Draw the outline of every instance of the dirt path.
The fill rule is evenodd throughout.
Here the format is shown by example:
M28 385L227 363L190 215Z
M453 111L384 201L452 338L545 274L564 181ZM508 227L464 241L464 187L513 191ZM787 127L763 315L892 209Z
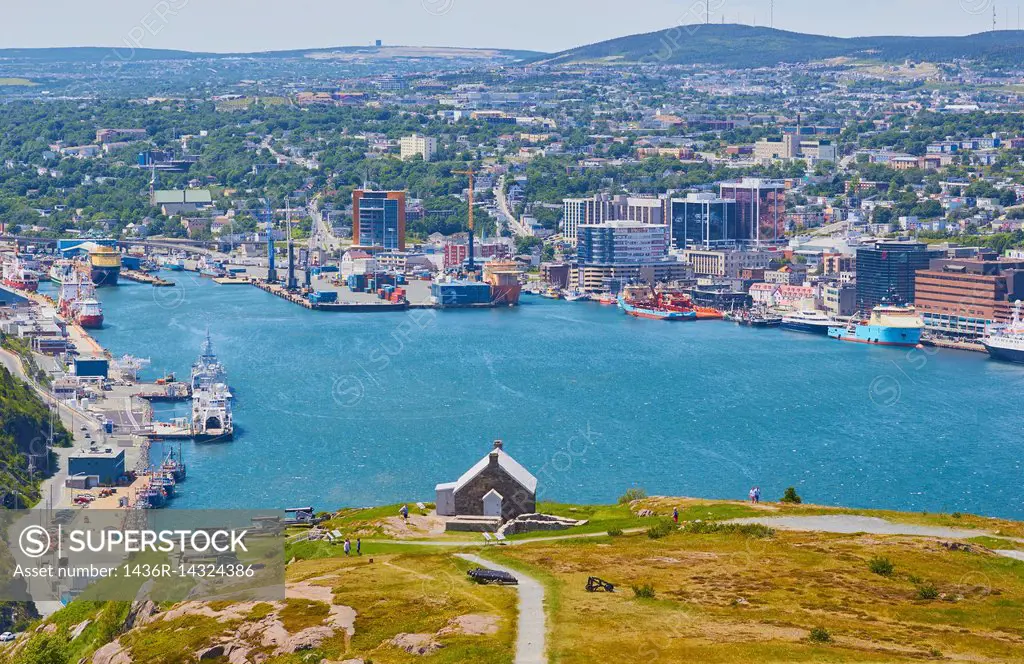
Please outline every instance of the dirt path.
M519 572L491 562L476 555L457 553L456 556L489 569L506 572L515 576L518 580L517 590L519 594L515 664L544 664L548 661L545 651L546 625L544 602L544 588L538 581Z

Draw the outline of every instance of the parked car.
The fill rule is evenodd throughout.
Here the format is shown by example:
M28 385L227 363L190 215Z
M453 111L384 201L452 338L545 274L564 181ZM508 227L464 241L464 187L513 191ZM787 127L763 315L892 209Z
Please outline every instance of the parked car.
M16 635L10 632L3 632L0 636L0 642L6 642L15 641Z

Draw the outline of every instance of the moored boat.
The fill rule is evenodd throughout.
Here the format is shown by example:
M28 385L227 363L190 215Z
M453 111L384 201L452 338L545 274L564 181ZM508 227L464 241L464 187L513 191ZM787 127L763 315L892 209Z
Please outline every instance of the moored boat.
M900 347L914 347L919 346L924 323L913 306L883 303L873 308L869 320L852 320L847 326L833 326L828 328L828 336L839 340L870 344Z
M1009 324L988 326L982 338L981 342L992 359L1017 363L1024 363L1024 326L1020 318L1021 300L1015 303L1013 318Z
M634 317L658 320L679 321L696 320L696 313L691 309L671 304L671 300L666 301L649 286L643 285L630 285L624 289L618 300L618 306L627 314Z
M836 323L827 315L822 312L814 310L803 310L783 316L780 327L787 330L822 335L827 335L830 327L836 326Z
M38 275L34 272L26 267L20 257L16 255L12 255L3 265L2 278L2 283L6 286L18 290L30 292L35 292L38 288L39 282Z
M89 252L90 276L96 287L117 286L122 264L121 254L115 248L100 245Z

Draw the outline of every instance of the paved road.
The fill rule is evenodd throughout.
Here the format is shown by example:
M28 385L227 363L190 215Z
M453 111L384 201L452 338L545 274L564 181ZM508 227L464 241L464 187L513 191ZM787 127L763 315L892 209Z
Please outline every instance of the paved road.
M504 215L509 228L516 237L520 236L525 237L531 235L530 231L517 220L508 204L507 199L503 194L505 176L503 176L494 189L494 197L501 211Z
M544 588L538 581L519 572L494 563L473 554L455 554L456 556L486 568L511 574L518 579L517 589L519 594L515 664L543 664L548 661L545 650L546 624L544 601Z

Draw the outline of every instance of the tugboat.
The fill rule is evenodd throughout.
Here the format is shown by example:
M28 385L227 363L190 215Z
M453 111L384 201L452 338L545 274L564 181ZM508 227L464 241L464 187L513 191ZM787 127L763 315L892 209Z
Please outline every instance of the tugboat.
M920 344L921 334L924 324L913 306L887 303L884 302L874 308L869 319L859 321L853 320L845 327L837 326L829 327L828 332L829 337L844 341L899 347L916 347Z
M987 328L981 342L992 359L1024 364L1024 326L1021 321L1020 313L1021 307L1021 300L1016 300L1012 321L1006 325L994 325Z
M828 316L820 311L812 310L804 310L783 316L781 323L782 329L821 335L827 335L830 327L835 326L835 322Z

